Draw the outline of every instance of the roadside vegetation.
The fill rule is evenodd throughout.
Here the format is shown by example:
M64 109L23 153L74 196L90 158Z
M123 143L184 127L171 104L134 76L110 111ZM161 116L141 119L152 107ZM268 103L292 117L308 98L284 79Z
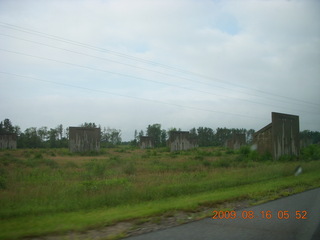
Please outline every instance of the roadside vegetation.
M216 203L238 199L254 199L258 202L266 196L270 199L276 198L279 190L290 189L289 194L320 186L320 145L311 145L302 150L300 160L284 157L278 161L273 161L269 155L262 156L253 151L248 147L243 147L237 151L216 147L200 148L188 151L171 153L165 148L142 150L130 147L125 147L104 149L99 153L72 154L66 149L34 149L0 150L0 239L10 239L54 233L59 233L70 230L82 230L106 225L125 220L163 214L169 211L180 210L194 211L200 206L212 206ZM295 168L302 165L303 173L295 178L294 174Z

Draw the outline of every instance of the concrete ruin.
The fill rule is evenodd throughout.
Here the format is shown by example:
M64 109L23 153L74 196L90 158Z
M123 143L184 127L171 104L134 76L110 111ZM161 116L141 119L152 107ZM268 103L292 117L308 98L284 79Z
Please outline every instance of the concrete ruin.
M227 148L235 150L240 149L240 147L246 145L246 135L244 134L233 134L231 138L227 139L225 143L225 147L227 147Z
M71 152L77 152L100 151L100 128L95 128L75 127L69 127L69 148Z
M196 140L191 138L189 132L187 131L171 131L170 133L170 137L168 141L168 143L171 152L174 151L178 151L191 149L197 147L198 147Z
M272 122L266 126L255 133L253 137L253 143L257 151L262 154L269 153L272 155L275 160L279 159L283 155L295 156L299 156L300 150L299 127L299 116L279 113L272 112Z
M17 135L15 134L1 134L0 137L0 149L16 149L17 147Z
M140 142L139 144L141 149L154 148L154 142L152 137L146 136L141 136L140 138Z

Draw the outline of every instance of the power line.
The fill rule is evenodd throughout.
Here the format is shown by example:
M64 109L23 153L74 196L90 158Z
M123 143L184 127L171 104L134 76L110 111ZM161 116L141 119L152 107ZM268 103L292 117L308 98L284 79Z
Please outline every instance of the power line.
M0 33L0 35L32 43L52 48L57 49L68 52L78 54L84 56L90 57L106 61L112 62L130 67L144 70L155 73L160 74L171 77L178 78L192 82L194 82L204 84L203 82L179 76L166 73L149 69L130 64L125 63L106 58L88 54L68 49L55 46L31 40L5 34ZM270 104L256 102L244 99L239 99L240 101L244 101L256 104L259 104L269 106L277 107L277 106ZM204 91L187 88L188 90L197 91L209 94L213 94L205 91ZM230 90L229 88L218 86L214 86L216 87L224 89ZM252 94L245 92L247 95L251 95L260 97L259 95L253 94ZM282 100L283 103L287 103L291 104L291 102L284 101ZM213 95L220 96L226 96L219 94L215 94ZM205 84L211 86L213 85L211 84ZM178 88L180 86L174 85ZM244 91L239 91L242 92Z
M103 90L99 90L80 86L52 81L23 75L12 73L0 71L1 75L2 74L23 78L30 79L37 81L48 83L52 84L57 85L85 90L89 91L102 93L105 94L128 98L137 100L150 102L165 105L175 106L176 107L201 111L219 114L229 115L234 116L255 119L264 120L266 119L256 117L239 114L212 110L195 107L187 106L174 103L170 103L157 100L150 99L122 94L120 94L108 91Z
M300 99L284 96L277 94L265 91L258 89L252 88L238 84L232 83L228 81L210 77L202 74L196 73L179 68L172 66L136 57L108 49L97 47L89 44L83 43L68 39L53 35L31 29L26 28L11 24L0 21L0 25L1 23L3 28L4 27L14 30L36 35L63 42L97 51L104 52L139 62L160 66L160 67L172 70L186 74L196 76L225 84L231 85L245 89L255 91L266 95L270 95L279 98L283 98L300 103L310 104L316 106L320 106L320 104L310 102ZM208 84L200 81L196 81L203 84Z
M44 60L49 61L60 63L73 66L90 70L94 71L98 71L111 74L118 75L129 78L133 78L139 80L150 82L163 85L184 89L189 91L196 92L204 93L209 95L213 95L223 97L227 97L224 95L218 94L200 90L196 90L191 88L181 86L169 83L166 83L154 80L138 77L126 74L120 73L115 72L107 70L95 68L77 64L58 60L44 57L37 56L25 53L3 49L0 48L0 51L16 54L24 56L36 58ZM242 101L254 104L269 106L276 107L280 107L275 105L270 104L257 102L245 99L234 98L240 101ZM310 113L312 112L303 111L299 110L300 112ZM293 111L298 111L298 110L290 109ZM228 97L231 98L233 97Z

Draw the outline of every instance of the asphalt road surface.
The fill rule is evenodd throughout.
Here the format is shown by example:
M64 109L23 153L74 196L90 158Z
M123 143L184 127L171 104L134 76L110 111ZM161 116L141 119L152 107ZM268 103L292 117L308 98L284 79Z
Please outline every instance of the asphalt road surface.
M158 231L144 234L137 236L126 238L126 240L161 240L166 239L184 240L235 239L240 240L255 239L264 240L262 239L283 240L289 239L306 240L320 240L320 188L308 191L288 197L266 203L261 205L239 210L228 214L221 212L215 219L209 218Z

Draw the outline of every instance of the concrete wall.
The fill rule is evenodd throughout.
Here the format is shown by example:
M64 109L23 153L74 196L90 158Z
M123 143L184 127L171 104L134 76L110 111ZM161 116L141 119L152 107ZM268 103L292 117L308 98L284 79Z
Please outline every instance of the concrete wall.
M253 134L253 143L254 149L258 151L261 154L270 153L271 155L273 151L272 144L272 123L269 124L260 130Z
M73 127L69 127L69 148L71 152L78 152L95 151L99 151L100 149L100 128L93 128Z
M299 126L299 116L279 113L272 112L272 123L271 123L254 134L253 143L259 153L263 154L267 152L271 153L274 159L277 160L283 155L299 156L300 151Z
M299 123L299 116L292 115L272 112L272 133L273 151L273 155L276 160L283 155L288 155L299 156L300 150L300 141L299 134L300 136Z
M152 137L145 136L141 136L140 139L140 148L143 149L150 148L154 148L154 144L153 139Z
M246 145L246 135L244 134L234 134L230 139L226 140L225 145L225 147L236 150L240 148L241 146Z
M170 149L170 151L178 151L191 149L197 147L197 143L192 139L190 137L189 132L185 131L174 131L170 132L170 138L168 142Z
M17 147L17 135L15 134L3 134L5 135L0 135L0 149L16 149Z

